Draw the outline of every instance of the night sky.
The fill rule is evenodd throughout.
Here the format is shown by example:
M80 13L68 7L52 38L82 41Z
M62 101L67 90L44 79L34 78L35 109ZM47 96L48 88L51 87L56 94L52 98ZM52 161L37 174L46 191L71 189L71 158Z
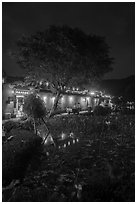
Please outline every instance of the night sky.
M127 77L135 73L134 55L135 33L135 18L134 3L115 3L91 3L93 2L85 3L60 3L46 3L48 2L40 3L8 3L4 2L6 3L2 3L3 9L2 13L3 17L2 19L3 23L2 27L3 43L3 70L5 70L8 75L16 76L22 75L23 72L16 63L14 59L10 56L11 50L15 49L16 44L16 40L23 34L30 34L35 32L39 30L44 30L48 26L52 24L59 25L65 24L73 27L77 27L81 28L84 32L88 33L92 33L98 35L105 36L107 42L111 48L111 56L115 58L114 71L108 74L106 74L105 78L122 78Z

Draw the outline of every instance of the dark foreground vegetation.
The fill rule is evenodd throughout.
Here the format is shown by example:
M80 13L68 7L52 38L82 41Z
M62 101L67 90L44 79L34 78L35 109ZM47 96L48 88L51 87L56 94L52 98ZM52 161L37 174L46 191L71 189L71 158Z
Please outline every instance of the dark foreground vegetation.
M109 116L91 116L71 115L62 117L53 117L48 124L56 146L45 146L41 145L41 138L33 134L31 127L27 124L23 126L19 124L11 124L13 125L8 124L7 137L14 136L14 137L3 142L3 194L3 201L33 202L35 201L39 202L54 201L58 202L77 201L91 201L98 202L117 201L130 202L135 200L135 131L135 124L134 115L115 115L117 114ZM16 180L19 182L12 188L5 188ZM62 133L66 134L65 140L59 140ZM66 137L71 134L73 137Z

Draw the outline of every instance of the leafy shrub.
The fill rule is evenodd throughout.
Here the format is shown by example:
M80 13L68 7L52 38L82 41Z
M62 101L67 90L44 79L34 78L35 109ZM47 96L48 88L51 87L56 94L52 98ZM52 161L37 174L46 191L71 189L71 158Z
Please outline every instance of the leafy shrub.
M11 129L15 128L16 129L19 125L19 123L17 122L12 121L8 121L4 124L4 128L7 133L11 131Z
M29 131L33 130L33 126L32 121L20 122L11 121L7 121L4 125L4 131L5 129L6 133L8 133L13 129L18 129L29 130Z
M27 169L32 160L34 160L36 157L38 161L39 156L39 152L40 153L42 149L42 144L41 146L42 139L39 137L34 135L30 132L26 131L19 131L19 135L14 136L13 140L8 142L3 145L2 151L3 163L2 170L3 186L7 185L14 179L18 179L22 181L25 176L26 172ZM37 167L39 166L37 162L39 161L35 162ZM25 139L26 136L26 141Z
M33 125L31 121L27 121L20 124L21 125L21 129L28 130L33 130Z
M96 106L94 110L94 115L99 116L105 116L109 114L110 112L111 114L111 108L107 107L100 106Z

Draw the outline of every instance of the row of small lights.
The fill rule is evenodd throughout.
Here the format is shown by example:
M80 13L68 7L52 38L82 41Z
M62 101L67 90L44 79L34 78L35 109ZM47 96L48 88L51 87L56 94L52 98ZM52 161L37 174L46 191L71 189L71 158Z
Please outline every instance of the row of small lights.
M71 132L69 135L67 135L64 133L61 134L61 140L64 140L70 137L71 139L72 137L72 144L76 144L74 143L79 142L79 139L74 137L74 133ZM53 138L50 134L44 143L44 145L49 145L54 144L55 145ZM71 145L71 143L69 140L66 144L65 142L63 146L61 146L60 146L59 144L58 149L61 149L61 147L63 148L67 148L66 147ZM49 156L49 153L46 155Z
M25 91L16 91L16 93L23 94L29 94L29 92Z
M73 93L86 94L88 93L93 96L93 95L97 94L96 95L98 98L99 96L100 95L102 96L102 92L99 93L101 94L94 93L96 92L91 91L90 93L89 90L80 91L79 88L77 88L73 87L72 90L68 87L68 89L65 85L64 87L66 89L65 92L68 93L69 92ZM28 92L16 91L16 93L26 94L30 94ZM104 97L110 98L110 96L108 95L104 95ZM49 82L47 80L46 85L47 86L49 86ZM41 86L43 82L41 80L40 84ZM54 101L54 97L52 97L53 102ZM70 102L72 100L74 100L70 98Z
M86 98L81 97L81 102L85 102L88 101L89 102L90 101L90 97L86 97ZM72 102L73 102L74 98L73 96L69 96L69 101ZM65 100L65 97L63 96L61 99L62 104ZM47 98L47 96L44 96L44 101L46 104ZM55 99L55 98L56 97L52 97L51 99L53 103Z

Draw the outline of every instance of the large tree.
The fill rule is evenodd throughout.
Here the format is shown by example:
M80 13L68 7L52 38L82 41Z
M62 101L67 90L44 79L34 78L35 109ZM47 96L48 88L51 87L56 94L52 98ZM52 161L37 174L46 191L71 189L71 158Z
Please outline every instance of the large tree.
M103 37L92 35L88 35L76 28L74 29L67 26L51 26L43 32L38 32L28 37L23 36L17 43L17 50L16 55L18 63L20 64L22 68L26 69L27 76L27 80L35 83L42 80L44 82L48 81L50 86L51 91L56 95L53 106L50 113L49 118L55 110L60 97L61 92L65 90L65 87L84 83L82 82L91 83L102 77L106 73L112 70L112 66L113 59L109 55L109 47L105 41L105 38Z

